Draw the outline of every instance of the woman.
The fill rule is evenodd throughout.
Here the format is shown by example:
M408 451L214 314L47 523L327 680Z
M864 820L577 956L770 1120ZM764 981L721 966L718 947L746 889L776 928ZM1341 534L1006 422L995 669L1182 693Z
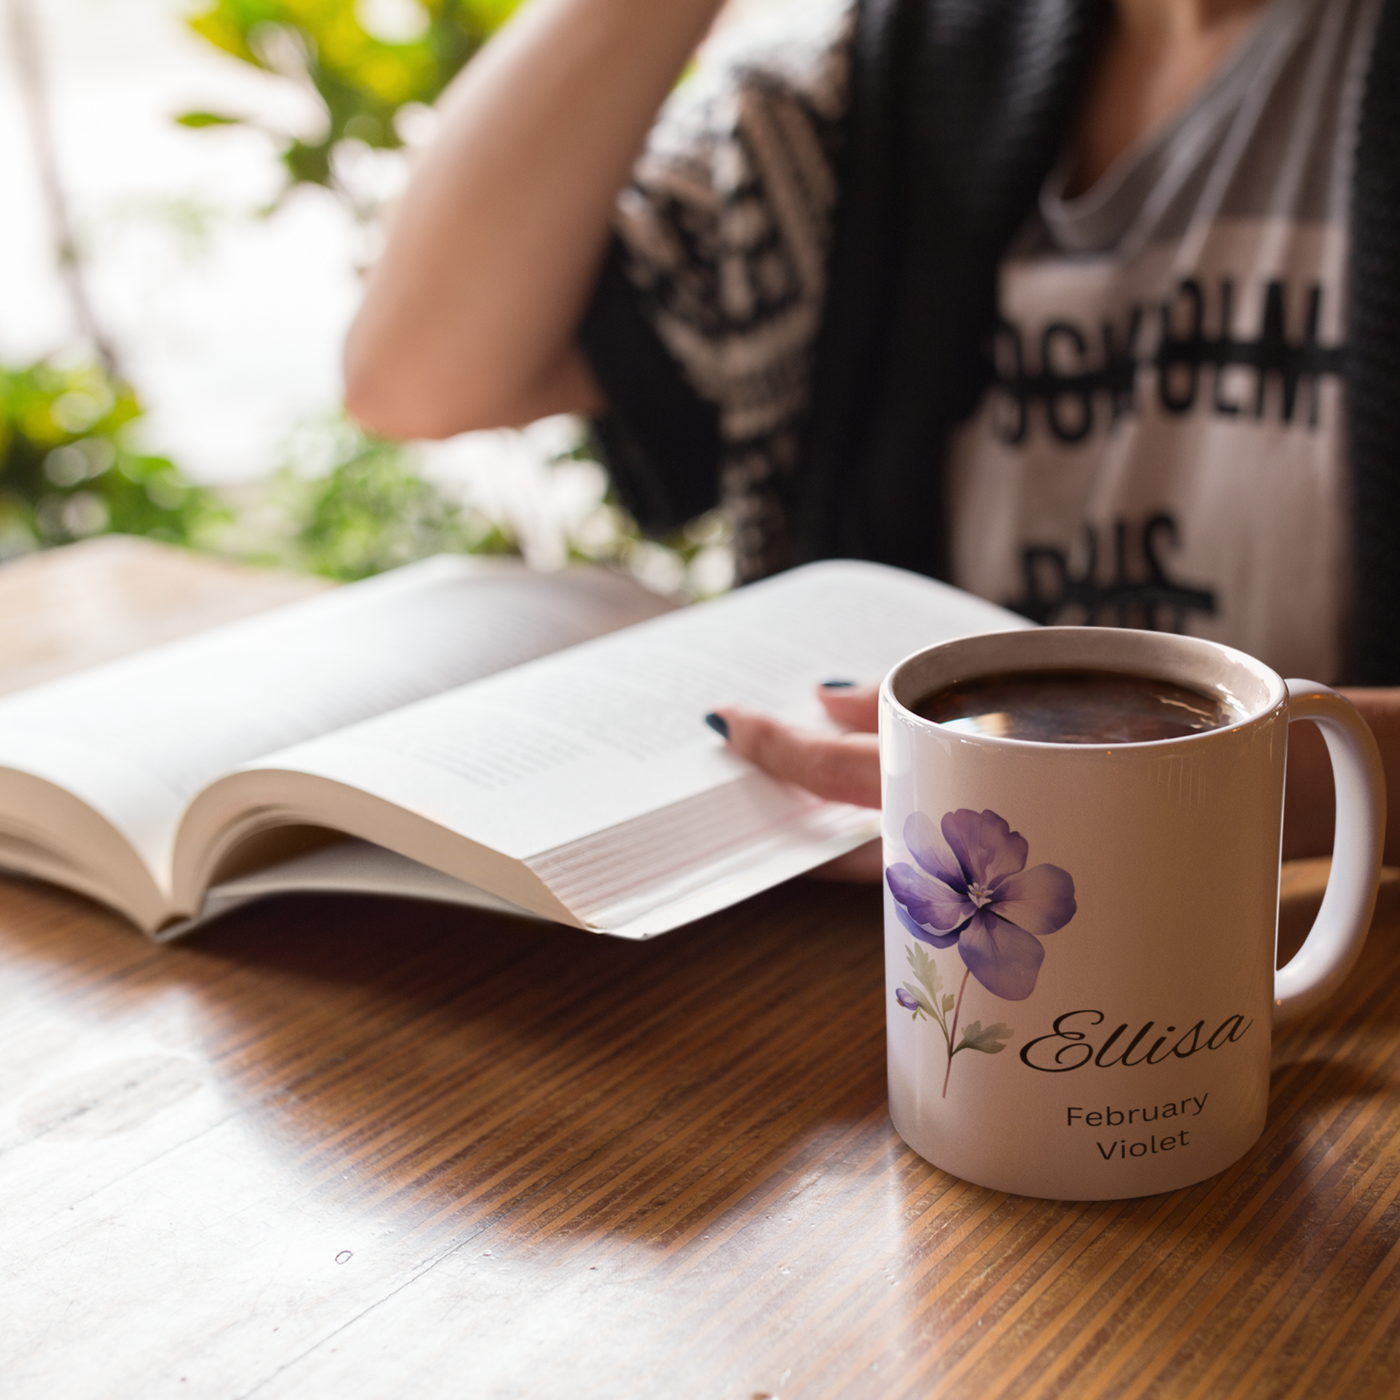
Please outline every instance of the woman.
M633 168L659 106L714 14L716 0L534 0L472 66L445 101L443 134L418 169L346 350L349 406L367 425L392 435L437 436L571 409L595 417L619 488L644 524L661 529L721 501L734 516L741 579L829 554L872 557L941 576L1041 619L1177 627L1244 647L1286 673L1394 685L1400 672L1400 494L1391 478L1400 428L1400 248L1391 232L1400 168L1400 2L1388 0L880 0L796 10L781 44L723 60L670 103ZM878 803L871 691L832 687L825 701L847 736L806 735L738 710L719 711L740 753L827 796ZM1322 747L1309 732L1293 754L1286 852L1325 850L1331 826ZM1400 770L1400 701L1388 687L1348 691Z

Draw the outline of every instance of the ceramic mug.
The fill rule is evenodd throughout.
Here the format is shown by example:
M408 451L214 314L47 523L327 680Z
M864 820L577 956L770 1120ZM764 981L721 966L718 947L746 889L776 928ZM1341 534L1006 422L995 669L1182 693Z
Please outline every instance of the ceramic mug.
M1260 1136L1266 1121L1272 1025L1313 1008L1338 986L1358 957L1375 903L1384 837L1384 779L1374 738L1352 705L1323 685L1284 680L1255 659L1215 643L1176 635L1105 628L1045 628L961 638L915 654L896 666L882 685L880 703L890 1112L901 1137L928 1161L975 1184L1046 1199L1113 1199L1169 1191L1207 1178L1238 1160ZM945 686L992 674L1096 669L1170 681L1221 698L1238 720L1184 737L1132 744L1055 744L962 733L918 717L911 707ZM1329 749L1337 795L1335 854L1324 902L1306 942L1285 968L1274 973L1288 725L1303 718L1319 725Z

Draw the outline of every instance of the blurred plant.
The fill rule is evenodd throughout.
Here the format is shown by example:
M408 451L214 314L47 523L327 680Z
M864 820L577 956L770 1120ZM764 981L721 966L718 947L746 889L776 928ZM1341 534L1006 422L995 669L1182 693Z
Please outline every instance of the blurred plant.
M133 430L143 411L93 310L55 154L31 0L0 0L8 12L55 244L78 332L100 364L65 369L50 361L0 372L0 557L108 531L133 533L350 581L435 553L522 554L533 567L552 568L581 559L627 569L655 590L681 597L708 596L729 586L731 572L726 523L717 513L703 518L664 541L646 540L612 496L595 447L580 420L556 417L517 431L471 435L439 446L393 444L367 437L339 412L304 426L291 443L288 464L269 481L217 492L192 486L169 460L139 452ZM188 23L204 39L244 62L297 82L315 97L325 120L314 135L273 132L285 178L275 207L299 184L321 185L335 193L367 231L382 208L372 180L349 178L373 156L419 140L434 118L428 106L514 9L519 0L210 0ZM175 201L166 210L192 253L207 245L210 210L191 201ZM256 124L238 115L196 110L177 119L189 128ZM403 169L386 155L382 170Z
M19 368L0 367L0 560L41 547L108 532L139 534L182 545L198 544L202 531L216 523L222 514L209 491L190 484L170 460L138 451L131 433L143 410L131 389L96 365L65 368L41 363Z
M245 507L225 549L342 579L359 578L434 552L521 553L533 567L548 568L583 559L625 568L660 592L686 597L710 596L733 581L727 522L714 512L663 541L647 540L611 495L596 447L579 420L548 420L519 432L482 434L439 447L394 445L367 437L340 415L307 425L292 446L293 463ZM516 7L520 0L211 0L187 22L202 38L242 61L297 82L316 97L324 120L313 136L274 132L285 179L273 210L300 184L320 185L334 192L366 228L382 211L373 180L362 173L371 155L417 142L433 121L430 104ZM237 115L195 110L176 119L193 128L257 124Z
M187 546L221 514L210 493L190 484L170 460L139 451L133 429L142 415L141 403L121 372L117 353L94 311L57 156L50 116L45 72L30 0L6 0L5 10L31 143L47 209L54 255L79 334L95 361L65 366L46 360L20 367L0 367L0 560L38 548L108 532L133 533Z
M306 569L342 581L358 579L437 553L499 554L515 552L500 528L483 516L448 499L435 486L418 475L403 448L397 444L368 440L349 460L337 464L329 476L311 486L306 503L304 520L297 537Z
M285 504L292 529L289 556L282 562L338 580L357 580L436 553L502 554L515 552L513 541L480 511L457 501L421 475L416 452L410 447L369 437L341 414L304 427L291 446L292 459L275 478L273 488Z
M406 124L416 115L428 118L426 109L515 7L519 0L216 0L188 21L196 33L225 52L260 69L296 80L316 94L324 114L324 129L307 138L274 132L287 181L273 208L298 184L317 184L335 191L362 220L378 212L347 187L337 170L337 154L343 143L359 143L372 149L391 150L404 145ZM193 110L176 119L190 128L255 124L237 115Z
M729 523L723 512L713 511L660 540L646 538L617 499L587 421L568 414L538 420L521 429L473 433L441 444L424 444L418 448L426 475L494 521L532 567L548 570L573 562L593 562L625 569L654 590L678 598L702 598L727 589L733 581Z
M697 600L716 596L730 589L735 581L731 522L722 510L716 509L694 519L661 541L645 538L627 516L628 532L621 554L622 561L633 575L657 592L686 600Z
M595 459L585 425L572 418L546 419L525 429L468 435L444 444L398 444L370 438L340 412L306 421L287 443L285 466L270 479L223 491L232 509L220 527L201 533L206 545L230 557L351 581L437 553L521 554L531 566L548 570L586 561L626 570L660 593L683 598L710 596L729 587L732 571L727 525L717 512L698 520L664 542L643 539L631 517L613 500L605 470Z
M74 229L66 191L59 166L48 100L47 78L30 0L6 0L5 6L13 56L24 108L28 133L48 217L55 261L79 333L86 339L106 375L115 378L120 374L117 354L93 310L84 267Z

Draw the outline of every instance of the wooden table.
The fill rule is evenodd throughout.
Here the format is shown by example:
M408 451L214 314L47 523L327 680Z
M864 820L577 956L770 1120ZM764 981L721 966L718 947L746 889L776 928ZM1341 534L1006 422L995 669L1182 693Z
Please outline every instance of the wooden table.
M113 915L45 887L0 883L0 1395L31 1397L621 1397L1384 1396L1400 1392L1400 897L1388 885L1362 964L1333 1004L1276 1038L1272 1107L1265 1137L1237 1167L1189 1191L1109 1204L1046 1204L968 1186L925 1164L896 1138L885 1113L880 915L873 891L798 883L648 945L409 903L302 897L243 911L181 946L154 947ZM1318 882L1313 867L1289 871L1288 935L1304 927Z

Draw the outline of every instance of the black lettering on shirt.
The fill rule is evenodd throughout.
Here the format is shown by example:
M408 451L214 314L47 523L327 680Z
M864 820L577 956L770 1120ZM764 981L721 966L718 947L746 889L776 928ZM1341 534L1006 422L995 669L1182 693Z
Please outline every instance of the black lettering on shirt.
M1160 553L1164 543L1174 546L1178 543L1177 523L1172 516L1159 512L1142 524L1138 541L1144 570L1135 575L1129 561L1129 524L1119 519L1113 526L1113 558L1106 576L1101 576L1098 529L1091 523L1084 526L1086 548L1084 568L1074 573L1068 552L1054 545L1034 544L1022 548L1023 595L1007 605L1032 620L1044 624L1073 622L1082 625L1112 625L1181 632L1190 613L1213 615L1217 609L1215 591L1175 580L1169 575Z
M1121 329L1103 322L1094 349L1091 334L1067 316L1048 323L1040 334L1038 372L1027 370L1024 330L1003 319L995 330L992 419L998 437L1010 446L1024 443L1029 435L1031 405L1040 404L1050 436L1067 446L1085 441L1100 422L1109 427L1140 408L1139 377L1144 370L1155 370L1157 401L1167 414L1182 415L1199 410L1234 419L1247 414L1262 422L1274 405L1283 424L1298 422L1300 398L1306 390L1306 427L1316 430L1320 421L1320 387L1323 376L1342 376L1344 347L1319 343L1323 288L1315 283L1307 289L1301 340L1288 339L1288 291L1281 278L1267 282L1259 332L1254 340L1236 339L1232 328L1237 286L1232 278L1219 279L1214 306L1200 279L1182 279L1169 299L1158 304L1131 303ZM1232 399L1225 390L1226 372L1236 366L1254 373L1252 403ZM1149 352L1143 344L1143 328L1152 320L1159 327L1156 348ZM1207 321L1219 326L1219 334L1206 334Z

